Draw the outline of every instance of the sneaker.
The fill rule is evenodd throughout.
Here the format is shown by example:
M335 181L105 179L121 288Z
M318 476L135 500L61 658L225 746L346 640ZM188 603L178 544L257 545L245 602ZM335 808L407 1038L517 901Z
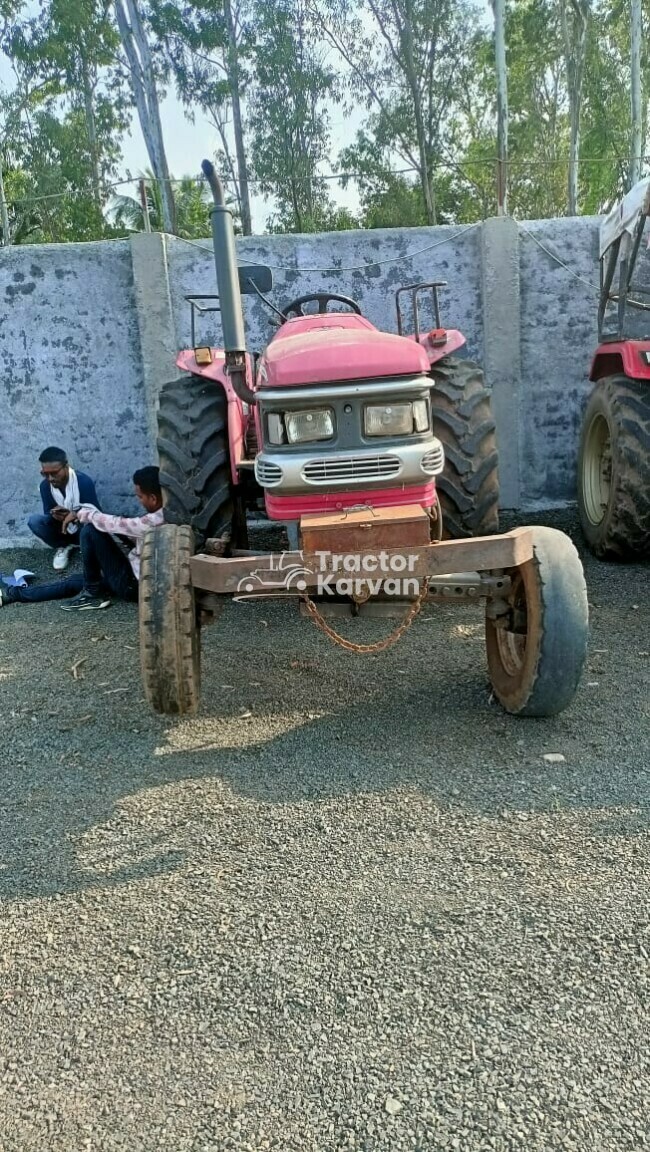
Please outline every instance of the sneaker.
M54 554L53 561L53 569L58 572L63 571L68 567L70 555L73 549L73 546L65 546L57 549Z
M83 589L79 594L63 603L60 608L65 611L87 611L107 609L111 606L111 600L104 596L95 596Z

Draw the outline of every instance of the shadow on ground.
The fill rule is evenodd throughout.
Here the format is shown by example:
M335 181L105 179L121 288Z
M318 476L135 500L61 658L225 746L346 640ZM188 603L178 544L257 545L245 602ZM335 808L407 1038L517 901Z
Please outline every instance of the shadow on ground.
M586 558L593 621L589 664L573 707L553 720L528 721L507 717L491 699L486 673L481 615L477 606L429 608L398 647L378 657L356 657L333 647L289 604L230 605L219 624L204 635L204 706L198 718L174 721L151 716L143 700L138 666L136 609L123 604L98 617L69 620L56 604L3 611L0 617L1 762L0 831L0 896L22 899L133 882L184 867L189 857L182 821L217 825L235 843L253 805L256 820L272 829L275 808L293 812L297 827L303 819L326 821L331 801L418 792L433 813L455 809L489 821L509 812L558 813L574 808L591 809L601 835L639 835L648 827L650 617L647 564L605 566ZM364 623L364 639L379 637L389 623ZM4 566L35 561L32 553L10 556ZM543 761L548 752L565 756L560 764Z

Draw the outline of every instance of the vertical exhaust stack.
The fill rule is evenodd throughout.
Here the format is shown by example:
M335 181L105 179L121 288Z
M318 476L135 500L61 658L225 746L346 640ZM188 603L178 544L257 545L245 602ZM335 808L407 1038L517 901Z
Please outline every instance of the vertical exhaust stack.
M225 354L226 370L231 378L234 390L241 400L249 404L255 404L255 395L246 384L246 346L243 311L236 254L233 222L230 210L226 207L223 186L211 162L205 159L201 166L212 193L214 203L211 212L212 235Z

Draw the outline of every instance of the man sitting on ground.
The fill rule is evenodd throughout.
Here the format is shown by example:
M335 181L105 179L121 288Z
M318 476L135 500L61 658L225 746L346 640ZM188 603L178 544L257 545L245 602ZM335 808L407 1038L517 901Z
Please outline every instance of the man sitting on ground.
M129 601L137 601L141 551L146 532L163 524L162 498L158 467L149 466L136 471L133 478L136 495L146 514L136 517L110 516L89 505L68 512L66 519L78 523L83 572L52 583L22 588L0 588L0 607L13 603L33 603L56 599L66 599L63 609L69 611L84 611L108 608L111 603L110 596ZM135 545L127 556L113 536L125 537Z
M75 523L64 524L69 512L83 504L88 504L100 509L93 480L83 472L74 470L69 463L66 452L60 448L52 446L44 450L39 458L43 480L40 485L43 514L32 515L28 520L28 527L43 543L54 549L53 565L54 571L62 571L67 568L72 549L78 546L79 525Z

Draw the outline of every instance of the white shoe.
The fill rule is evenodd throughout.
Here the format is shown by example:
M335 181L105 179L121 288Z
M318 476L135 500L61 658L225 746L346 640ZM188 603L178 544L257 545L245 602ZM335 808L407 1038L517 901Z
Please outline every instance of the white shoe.
M58 572L63 571L68 567L70 554L72 551L72 546L58 548L56 551L53 558L53 569Z

